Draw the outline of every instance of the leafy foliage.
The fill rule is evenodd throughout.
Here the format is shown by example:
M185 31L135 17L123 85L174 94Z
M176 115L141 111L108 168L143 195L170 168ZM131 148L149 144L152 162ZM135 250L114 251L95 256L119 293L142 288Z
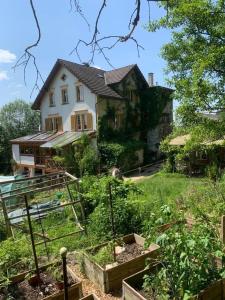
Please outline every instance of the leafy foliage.
M130 142L122 142L118 143L114 142L109 143L105 142L100 143L98 146L99 151L102 165L107 167L108 168L115 166L119 167L123 170L128 170L133 166L137 165L138 158L135 152L143 147L143 143L133 140L128 141Z
M26 135L34 133L38 130L40 122L39 113L31 109L31 105L23 100L15 100L15 101L5 105L1 108L0 113L0 169L6 173L10 172L10 162L12 157L11 152L12 154L10 140Z
M180 102L179 112L186 126L195 122L196 113L199 111L213 111L223 109L225 104L224 92L225 76L224 70L225 60L224 62L225 52L224 46L225 38L225 22L224 13L225 7L224 1L217 0L217 1L204 0L188 1L184 0L178 1L173 0L168 2L168 16L163 17L157 21L153 21L149 26L149 30L154 31L160 28L167 28L172 30L172 41L164 46L162 50L162 56L167 61L168 67L168 72L172 73L172 78L171 83L175 87L177 100ZM165 7L167 5L163 1L159 4Z
M222 248L222 244L215 234L215 232L205 224L197 225L193 226L192 230L188 229L183 223L172 227L157 238L156 241L162 248L161 255L161 267L157 274L149 280L148 276L146 279L145 288L153 288L156 299L188 299L188 296L197 294L211 283L215 281L223 276L224 269L217 269L214 256L225 257L221 250Z
M114 260L113 254L113 250L114 244L111 242L110 242L105 246L101 247L95 254L91 255L91 259L95 262L101 266L105 267L108 264L112 263Z

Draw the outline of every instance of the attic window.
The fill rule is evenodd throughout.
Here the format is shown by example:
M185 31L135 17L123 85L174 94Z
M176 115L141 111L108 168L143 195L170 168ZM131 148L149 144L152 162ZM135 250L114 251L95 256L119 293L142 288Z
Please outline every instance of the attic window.
M61 80L65 81L67 77L66 74L64 74L61 76Z

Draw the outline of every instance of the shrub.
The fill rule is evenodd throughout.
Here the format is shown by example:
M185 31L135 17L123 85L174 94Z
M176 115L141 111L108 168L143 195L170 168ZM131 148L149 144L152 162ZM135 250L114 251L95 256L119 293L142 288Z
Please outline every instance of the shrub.
M140 142L135 140L131 140L131 141L124 143L111 142L109 143L105 142L99 143L98 147L100 155L101 163L102 165L107 167L108 168L112 168L110 167L116 166L120 168L124 171L124 170L128 170L137 165L138 158L135 152L143 148L143 144Z
M118 198L127 199L130 193L139 194L142 192L135 184L128 181L124 181L108 176L97 177L93 176L86 176L82 178L81 187L83 195L83 201L87 217L100 203L108 204L109 194L109 182L112 186L112 193L113 199Z
M126 199L120 198L116 198L113 202L114 226L116 235L120 236L134 232L136 232L140 229L141 221L140 217L134 206L129 203ZM93 212L90 216L89 221L89 228L92 233L101 238L109 239L112 238L112 229L110 215L110 208L109 204L105 203L100 203Z

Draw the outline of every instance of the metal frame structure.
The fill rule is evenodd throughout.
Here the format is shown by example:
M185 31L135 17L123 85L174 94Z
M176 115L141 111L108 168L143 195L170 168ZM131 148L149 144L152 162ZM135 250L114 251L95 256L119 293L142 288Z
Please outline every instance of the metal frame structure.
M37 276L39 276L39 269L36 251L37 246L44 244L47 252L46 244L57 240L83 232L86 233L85 222L85 216L82 201L82 195L80 192L80 188L79 179L64 171L60 171L60 172L43 175L21 179L5 181L4 184L16 183L16 188L10 191L0 193L0 205L1 205L8 237L14 237L13 228L21 229L25 233L30 235L33 253ZM39 210L32 212L29 211L29 201L32 196L38 193L46 191L52 191L58 188L66 188L69 198L67 202L50 208L45 208L41 210L41 213L49 212L66 207L71 206L75 219L75 223L79 228L80 230L72 232L52 238L47 237L42 227L42 232L33 232L31 217L36 215L40 221L41 219ZM8 216L9 209L7 208L6 201L19 196L21 200L17 206L18 207L24 207L26 210L26 214L22 214L12 217ZM20 225L10 222L18 218L27 218L29 229L23 229ZM75 208L75 204L79 204L81 211L81 216L84 227L81 224L78 219ZM77 193L77 199L74 199L69 186L74 185ZM44 240L35 243L34 235L42 238ZM19 188L18 183L23 185Z

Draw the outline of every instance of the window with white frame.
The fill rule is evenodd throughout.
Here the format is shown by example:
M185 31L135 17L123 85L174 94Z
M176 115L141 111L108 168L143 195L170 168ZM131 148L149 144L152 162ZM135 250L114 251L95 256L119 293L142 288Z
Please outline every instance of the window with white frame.
M80 131L89 130L93 130L93 122L92 113L84 112L78 112L80 113L75 113L75 115L72 115L71 118L71 130L74 131Z
M76 88L76 94L77 102L83 102L84 100L84 87L81 85L77 85Z
M52 90L49 94L49 106L51 107L55 106L54 97L54 93Z
M69 103L68 96L68 89L66 88L62 88L61 90L62 100L62 104L68 104Z

